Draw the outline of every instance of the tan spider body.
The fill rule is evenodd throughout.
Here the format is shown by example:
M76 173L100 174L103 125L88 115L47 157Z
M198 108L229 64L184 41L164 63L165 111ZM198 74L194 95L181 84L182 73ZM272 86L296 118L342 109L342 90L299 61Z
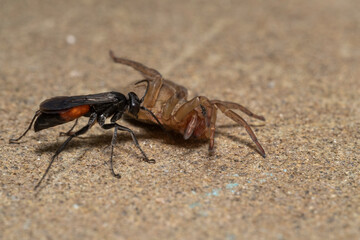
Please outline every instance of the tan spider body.
M168 80L165 80L157 70L147 67L140 63L128 59L115 57L111 51L110 54L114 62L129 66L140 72L145 78L145 80L135 82L129 85L127 89L128 92L135 92L138 96L142 96L145 92L147 85L145 82L149 82L149 86L148 91L144 99L143 106L153 112L158 119L165 128L179 133L183 135L185 140L193 136L200 139L209 139L209 149L212 150L214 146L215 127L218 109L227 116L245 128L247 132L257 147L261 155L265 158L265 152L251 128L244 119L232 110L239 110L251 117L264 121L266 119L262 116L256 115L241 105L233 102L222 101L218 100L210 100L206 97L202 96L198 96L188 100L188 93L186 88ZM137 120L149 123L157 123L153 117L146 111L140 110Z

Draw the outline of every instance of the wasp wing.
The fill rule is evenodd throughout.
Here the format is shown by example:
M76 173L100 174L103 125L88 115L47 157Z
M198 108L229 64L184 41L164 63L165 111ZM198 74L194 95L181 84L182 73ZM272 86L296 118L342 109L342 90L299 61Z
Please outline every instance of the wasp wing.
M40 104L40 110L43 112L52 112L50 113L60 112L77 106L86 105L93 105L111 103L119 102L119 99L126 99L124 95L120 93L114 92L105 92L107 93L92 94L88 95L70 96L61 96L48 99L44 101Z

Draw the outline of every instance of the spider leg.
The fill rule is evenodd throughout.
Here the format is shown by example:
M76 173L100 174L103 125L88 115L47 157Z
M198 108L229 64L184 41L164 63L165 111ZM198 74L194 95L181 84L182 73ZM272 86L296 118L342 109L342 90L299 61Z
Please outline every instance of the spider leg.
M225 115L233 120L245 128L247 132L253 141L256 145L261 155L265 158L266 156L265 152L251 128L248 124L244 119L221 103L216 103L216 105Z
M197 124L197 122L198 118L196 114L193 114L191 119L189 123L188 123L185 131L183 136L185 140L189 139L192 135L194 131Z
M209 134L209 140L210 138L209 146L209 150L213 150L214 144L214 140L216 127L215 127L217 116L217 109L215 104L212 108L211 113L210 125Z
M163 84L163 79L161 78L159 78L149 83L149 87L148 92L145 97L143 102L143 106L150 108L154 107L157 99L160 92L160 90Z
M211 100L211 103L216 104L220 104L227 108L228 109L234 109L239 110L243 112L249 116L260 120L265 121L265 119L264 117L253 113L245 107L237 103L224 101L218 100Z
M205 97L201 96L196 96L198 97L195 97L189 101L183 104L176 112L173 117L175 121L180 122L192 111L196 108L201 106L201 105L205 107L205 108L210 107L211 109L213 104Z
M192 114L191 112L195 111L196 108L201 108L201 111L205 121L206 128L209 128L209 131L210 131L210 124L209 117L208 112L207 114L208 109L212 109L214 105L205 97L202 96L198 96L183 104L172 116L172 121L174 121L173 125L176 125L181 122L187 117L191 114L191 119L189 123L187 125L185 130L183 134L185 140L191 137L195 130L196 126L197 126L198 118L197 114ZM209 148L211 148L211 143L212 145L214 143L210 141L210 145ZM210 136L210 132L209 132L208 131L207 136ZM211 112L210 110L210 114L211 116Z
M55 153L52 157L50 162L45 172L39 181L34 188L35 191L38 187L39 187L43 180L46 176L50 169L55 159L65 148L72 139L77 136L84 134L92 127L95 122L97 116L96 113L94 113L90 116L88 124L68 137L66 141L57 149Z
M167 101L163 108L162 117L165 120L169 120L171 117L173 111L175 107L179 102L181 100L185 98L186 96L186 92L181 89L180 89L168 100Z
M118 63L129 66L138 71L147 79L152 80L156 80L160 78L162 78L161 74L156 70L148 67L138 62L131 60L125 58L117 57L114 55L113 51L110 50L109 54L115 63Z
M134 61L124 58L116 57L112 51L110 51L110 56L116 64L117 63L118 63L126 65L131 67L141 73L146 79L151 80L149 84L148 92L145 97L144 102L144 106L150 108L154 106L157 98L159 94L161 87L163 83L163 78L161 74L156 70L148 67L138 62Z

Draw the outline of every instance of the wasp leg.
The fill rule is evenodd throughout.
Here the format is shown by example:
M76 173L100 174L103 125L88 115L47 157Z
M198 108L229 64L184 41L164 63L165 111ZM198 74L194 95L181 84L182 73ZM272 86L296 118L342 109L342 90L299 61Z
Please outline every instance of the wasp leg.
M55 153L52 157L50 162L42 177L39 181L34 188L35 191L40 185L43 180L46 176L50 169L56 157L64 150L67 145L74 137L84 134L92 127L95 122L97 116L96 113L94 113L90 116L88 124L82 128L71 135L69 137L56 151Z
M24 133L19 137L15 139L9 139L9 143L17 143L21 138L27 134L27 133L31 128L33 124L33 123L37 117L41 114L41 112L39 109L35 114L28 127Z
M110 51L110 56L116 64L117 63L118 63L126 65L131 67L141 73L146 79L151 80L152 80L149 84L149 88L144 100L144 106L150 108L154 106L160 91L161 87L163 83L163 78L161 74L156 70L148 67L138 62L134 61L124 58L116 57L112 51Z
M74 125L66 132L61 132L60 131L59 136L71 136L73 134L72 130L74 129L78 122L78 117L75 121Z
M113 137L111 143L111 153L110 164L112 175L118 178L122 177L119 175L121 174L117 174L114 172L113 165L113 150L116 143L117 134L117 130L126 131L130 133L132 138L135 145L141 152L144 158L144 161L148 163L155 163L155 160L153 159L149 159L145 153L141 148L133 131L130 129L126 127L120 125L116 123L108 123L110 124L105 124L101 126L104 129L109 129L114 128L114 132Z
M265 158L266 156L265 152L251 128L245 120L237 114L231 110L227 108L227 107L220 103L216 103L216 105L225 115L233 120L245 128L247 132L253 141L256 145L261 155Z
M251 117L264 121L265 121L265 119L264 117L253 113L245 107L237 103L224 101L218 100L211 100L211 103L216 104L220 104L227 108L228 109L234 109L239 110Z

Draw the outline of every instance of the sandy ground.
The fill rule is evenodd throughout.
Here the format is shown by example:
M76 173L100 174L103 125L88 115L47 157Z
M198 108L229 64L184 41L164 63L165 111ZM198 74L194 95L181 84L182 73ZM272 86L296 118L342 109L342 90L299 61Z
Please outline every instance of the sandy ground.
M310 239L360 239L359 143L360 135L360 4L359 0L275 1L120 1L4 1L0 1L0 142L1 146L0 225L0 239ZM247 118L267 153L266 160L260 156L243 128L219 113L214 156L209 156L207 142L185 141L179 136L163 133L160 129L122 123L133 128L145 152L157 160L156 164L143 163L128 134L120 133L115 154L115 169L123 175L121 180L114 178L109 171L109 149L112 133L95 127L84 137L74 140L57 160L39 191L32 190L44 172L51 156L64 140L58 133L70 128L70 124L35 133L31 131L21 144L9 144L8 139L19 135L24 131L41 101L54 96L88 94L114 90L121 91L129 83L142 77L130 69L112 63L108 55L109 48L118 55L134 59L159 70L164 76L204 96L237 102L266 117L266 124Z

